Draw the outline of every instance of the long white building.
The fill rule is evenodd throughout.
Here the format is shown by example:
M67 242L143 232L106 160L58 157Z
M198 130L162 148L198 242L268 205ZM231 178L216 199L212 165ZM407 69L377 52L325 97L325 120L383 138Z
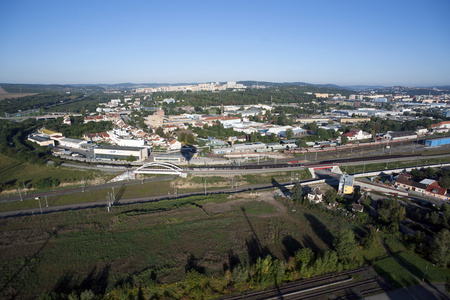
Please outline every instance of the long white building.
M110 145L103 145L94 149L94 154L95 158L99 159L110 160L114 160L119 159L117 160L126 159L132 156L138 161L143 161L147 159L149 152L147 148L139 147L125 147Z

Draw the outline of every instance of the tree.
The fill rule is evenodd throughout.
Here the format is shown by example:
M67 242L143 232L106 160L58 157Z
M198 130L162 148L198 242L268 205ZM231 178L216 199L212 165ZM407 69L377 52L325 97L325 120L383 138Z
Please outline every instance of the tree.
M291 139L294 135L293 130L290 128L286 130L286 137L287 139Z
M444 175L439 178L438 182L440 186L446 189L450 188L450 176L446 175Z
M433 242L431 246L431 253L430 257L433 262L437 265L441 267L447 267L450 261L450 231L446 229L442 229L440 232L435 235Z
M346 145L348 142L348 137L344 135L342 136L341 137L341 145Z
M324 201L329 204L330 203L334 203L336 201L337 195L337 191L333 189L330 189L326 191Z
M303 191L301 185L298 183L297 183L292 190L292 198L294 201L298 201L301 200L303 193Z
M353 257L357 247L354 234L352 230L347 229L340 232L335 239L334 244L334 246L340 258L351 258Z
M362 246L363 244L364 248L369 249L375 246L377 242L378 236L376 231L375 228L371 228L370 230L365 237L364 237L362 241Z

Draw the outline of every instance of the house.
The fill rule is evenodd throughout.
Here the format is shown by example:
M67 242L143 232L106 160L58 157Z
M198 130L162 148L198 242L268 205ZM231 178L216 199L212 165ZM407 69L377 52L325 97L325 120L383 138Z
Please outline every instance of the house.
M182 145L178 140L174 139L169 139L168 141L168 145L167 149L170 150L174 150L181 149Z
M106 141L110 140L110 135L107 133L85 133L83 136L84 139L90 141L95 142L99 142Z
M395 181L395 185L402 188L413 191L421 193L425 193L427 186L426 184L417 182L411 180L411 175L406 173L407 174L399 175Z
M310 191L307 196L310 203L311 204L317 204L323 201L324 196L322 192L321 192L319 188L315 188Z
M420 126L418 127L417 128L415 132L418 136L422 136L427 134L428 133L428 129L424 127Z
M424 194L433 197L438 198L442 200L448 200L447 190L444 188L440 187L438 183L435 180L434 182L428 185Z
M341 137L344 136L346 136L349 141L361 140L368 139L372 138L372 134L365 132L359 129L351 129L350 131L341 135Z
M439 133L448 132L450 129L450 121L444 121L436 124L431 124L431 128L434 134L435 133Z

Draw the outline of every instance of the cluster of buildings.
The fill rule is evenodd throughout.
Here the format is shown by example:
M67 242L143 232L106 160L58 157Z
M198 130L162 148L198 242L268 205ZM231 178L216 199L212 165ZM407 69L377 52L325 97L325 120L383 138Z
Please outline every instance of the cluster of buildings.
M205 83L193 85L177 85L165 86L150 88L137 88L135 93L144 93L167 92L182 92L193 91L191 92L200 91L221 91L229 89L237 89L239 90L247 88L242 84L238 84L235 82L228 82L224 84L217 82L212 82L210 83Z
M412 180L412 175L406 173L403 174L398 176L395 182L395 185L402 188L424 194L425 195L437 198L443 200L448 200L449 196L446 189L440 186L436 180L430 179L424 179L418 182Z

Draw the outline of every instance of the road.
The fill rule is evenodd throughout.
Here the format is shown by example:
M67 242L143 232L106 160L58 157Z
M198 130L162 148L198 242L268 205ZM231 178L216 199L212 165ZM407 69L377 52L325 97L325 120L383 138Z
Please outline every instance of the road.
M235 187L217 189L204 191L190 192L178 194L165 195L146 197L140 197L124 199L120 199L115 202L114 205L127 205L131 204L152 202L186 197L203 195L240 193L241 192L262 190L272 188L283 187L292 184L289 180L286 182L276 182L265 184L258 184ZM47 213L74 210L86 209L98 207L106 207L106 199L104 201L70 204L66 205L52 206L43 208L42 213ZM0 217L14 217L40 214L39 207L32 209L27 209L12 211L0 212ZM124 182L106 186L109 187L121 187L124 183ZM300 182L305 182L314 181L317 179L309 179L305 180L301 180ZM31 198L38 197L36 193L29 197ZM80 188L78 187L76 192L80 192ZM102 188L106 188L104 184ZM97 189L98 185L94 187ZM44 196L49 194L42 194ZM132 184L137 184L136 182ZM61 194L65 194L60 192L59 192Z

